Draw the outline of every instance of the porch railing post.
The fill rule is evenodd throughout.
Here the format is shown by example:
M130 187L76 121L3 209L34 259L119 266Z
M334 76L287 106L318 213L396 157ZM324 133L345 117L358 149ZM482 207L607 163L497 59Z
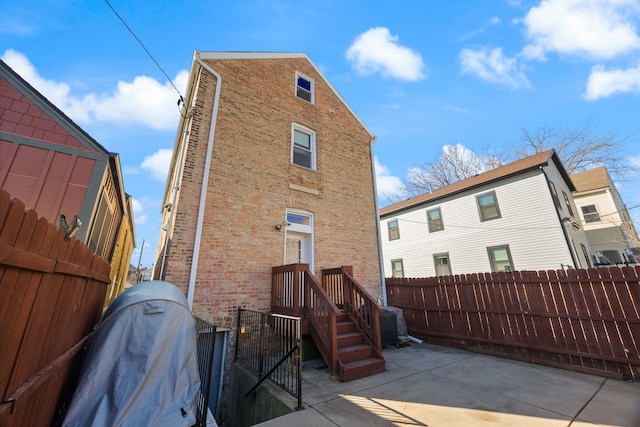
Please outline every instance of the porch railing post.
M351 282L345 278L345 273L353 276L353 266L340 266L341 273L340 278L343 295L345 310L349 312L355 310L355 305L353 299L353 290L351 286Z

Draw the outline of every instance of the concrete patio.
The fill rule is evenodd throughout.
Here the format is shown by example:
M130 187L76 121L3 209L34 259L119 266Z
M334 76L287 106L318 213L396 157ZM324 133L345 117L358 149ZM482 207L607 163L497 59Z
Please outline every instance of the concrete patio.
M259 424L261 427L278 426L326 427L345 426L537 426L603 426L640 427L640 384L611 379L559 369L478 354L456 349L425 344L412 344L408 347L386 348L382 352L386 360L386 372L369 377L345 383L330 380L326 367L315 367L310 362L303 370L303 400L305 409Z

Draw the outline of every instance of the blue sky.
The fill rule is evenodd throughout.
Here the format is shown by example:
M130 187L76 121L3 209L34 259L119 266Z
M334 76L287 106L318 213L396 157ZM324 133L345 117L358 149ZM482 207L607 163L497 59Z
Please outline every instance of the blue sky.
M628 207L640 205L640 4L639 0L597 0L377 1L309 0L161 1L157 2L34 0L28 2L0 0L0 57L111 152L120 152L126 191L134 198L137 246L131 261L136 265L144 239L142 266L152 265L160 224L160 203L178 121L178 94L164 73L183 94L193 51L264 51L305 52L378 139L375 148L379 192L391 191L415 167L437 158L445 145L459 144L476 152L519 144L523 128L534 131L540 127L579 128L590 120L600 134L616 134L621 142L619 151L633 166L618 187ZM110 3L162 67L162 72L110 8ZM640 207L629 211L639 224Z

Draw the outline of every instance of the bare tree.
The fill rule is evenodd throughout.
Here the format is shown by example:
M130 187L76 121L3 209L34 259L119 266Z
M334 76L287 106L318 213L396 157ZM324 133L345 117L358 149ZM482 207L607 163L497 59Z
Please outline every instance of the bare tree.
M502 148L489 150L485 149L485 154L477 154L460 144L446 145L438 158L434 161L410 169L407 179L403 181L404 188L395 194L389 194L385 196L392 202L425 193L525 157L552 149L556 151L568 173L572 173L590 169L600 166L606 166L609 173L619 179L624 179L623 172L629 168L619 148L624 139L619 139L615 132L608 134L601 134L592 121L588 120L581 126L573 129L541 127L534 131L524 128L522 130L521 145L514 149Z
M588 120L580 127L573 129L542 127L533 132L525 128L522 129L522 141L523 145L516 149L516 157L522 158L554 148L568 173L572 173L586 170L605 165L610 175L619 176L628 166L620 154L620 144L624 140L618 138L615 132L608 134L601 134L592 120Z
M411 168L407 179L403 182L404 186L402 194L388 195L390 199L397 200L425 193L495 168L507 163L506 151L501 150L491 154L479 155L460 144L445 145L438 159L432 162L427 162L420 166Z

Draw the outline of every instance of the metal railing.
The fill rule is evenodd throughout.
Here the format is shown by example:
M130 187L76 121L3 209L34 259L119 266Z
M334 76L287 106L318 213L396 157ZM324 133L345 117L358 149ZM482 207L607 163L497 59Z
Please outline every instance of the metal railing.
M209 394L212 376L212 365L214 354L216 335L216 326L194 315L196 330L196 338L198 365L201 383L200 384L200 393L198 398L197 421L196 426L207 426L207 421Z
M237 336L235 360L258 376L258 382L245 394L245 398L253 393L262 382L267 379L297 398L297 410L302 408L301 386L302 380L300 318L296 317L239 309L238 313Z

